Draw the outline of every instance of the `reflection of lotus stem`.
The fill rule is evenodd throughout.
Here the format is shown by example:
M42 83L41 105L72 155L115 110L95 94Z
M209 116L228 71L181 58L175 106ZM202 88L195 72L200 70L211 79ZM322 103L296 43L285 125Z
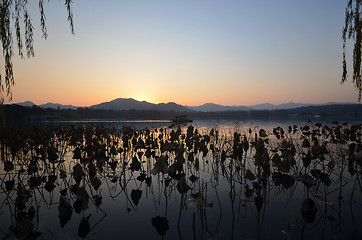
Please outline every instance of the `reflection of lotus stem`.
M180 225L181 217L182 209L183 203L182 205L183 201L183 197L184 198L182 194L180 196L180 208L179 213L177 226L180 233Z
M193 236L194 240L196 240L196 233L195 218L195 211L193 214L193 220L192 224Z

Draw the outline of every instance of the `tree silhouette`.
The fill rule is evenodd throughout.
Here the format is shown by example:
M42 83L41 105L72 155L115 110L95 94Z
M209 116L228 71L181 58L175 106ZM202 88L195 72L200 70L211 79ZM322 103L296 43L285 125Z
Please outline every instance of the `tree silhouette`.
M347 63L345 54L346 50L346 43L348 39L352 39L354 41L353 54L353 75L352 79L355 86L358 92L358 101L362 100L361 99L362 88L361 73L361 41L362 35L361 30L362 20L360 16L361 8L361 0L348 0L345 15L345 24L342 32L343 44L343 70L341 83L343 84L348 78L347 71Z
M24 59L24 51L27 58L34 57L34 48L33 33L34 27L32 23L31 18L27 9L29 0L0 0L0 37L3 50L5 77L0 72L0 103L3 103L6 96L10 101L12 98L12 94L11 90L14 83L12 56L13 56L13 29L15 33L15 38L19 56ZM38 5L40 13L40 24L43 38L47 38L46 18L44 10L44 0L38 0ZM64 0L66 9L67 9L71 32L74 34L73 16L71 7L72 3L72 0ZM24 33L22 35L22 27ZM23 44L23 38L25 41Z

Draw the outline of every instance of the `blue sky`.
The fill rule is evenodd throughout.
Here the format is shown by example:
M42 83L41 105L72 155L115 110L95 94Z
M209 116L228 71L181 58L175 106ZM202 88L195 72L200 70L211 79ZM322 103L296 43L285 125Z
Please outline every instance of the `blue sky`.
M336 0L316 0L296 1L287 0L241 1L192 0L174 1L149 0L115 1L78 0L73 2L73 10L75 25L75 36L70 34L66 10L62 1L46 2L45 7L49 37L46 41L41 36L37 4L31 7L36 34L35 41L36 57L25 61L14 58L16 85L13 92L15 102L29 100L39 104L50 102L87 106L120 97L130 97L157 103L171 101L187 105L198 105L209 102L225 105L248 105L269 102L276 104L287 102L321 103L333 101L344 102L357 102L357 93L350 81L341 86L340 81L342 70L342 41L341 37L346 1Z

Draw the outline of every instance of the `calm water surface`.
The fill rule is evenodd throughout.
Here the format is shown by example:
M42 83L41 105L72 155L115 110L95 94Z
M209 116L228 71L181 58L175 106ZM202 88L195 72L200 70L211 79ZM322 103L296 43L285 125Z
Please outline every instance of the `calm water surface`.
M169 122L156 121L148 122L94 122L63 123L54 127L23 129L13 129L1 137L1 148L0 237L4 239L30 239L36 237L40 239L153 239L362 239L362 216L361 167L362 161L361 126L330 124L316 127L314 123L198 121L193 123L194 129L183 126L178 130L168 128ZM289 132L288 126L298 125ZM150 131L137 131L147 127Z

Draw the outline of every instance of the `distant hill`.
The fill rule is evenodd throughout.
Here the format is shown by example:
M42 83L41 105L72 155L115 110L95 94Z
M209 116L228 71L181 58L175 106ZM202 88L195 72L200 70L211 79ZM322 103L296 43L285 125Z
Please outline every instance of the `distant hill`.
M249 106L251 109L256 110L271 110L288 109L292 109L302 107L311 106L315 104L310 104L298 103L290 102L288 103L287 103L276 105L268 103L253 105Z
M42 104L38 106L44 108L58 109L62 110L67 109L76 110L78 107L71 105L65 105L54 103L45 103L47 104ZM16 103L14 104L22 106L24 107L28 107L37 106L37 105L30 101L26 101L24 102Z
M130 109L139 110L148 110L167 111L186 112L193 111L181 105L175 104L177 103L170 102L166 104L165 103L155 104L144 101L138 101L134 99L130 98L119 98L109 102L105 102L97 105L90 106L91 109L117 110L132 110Z
M205 104L198 106L184 106L190 109L195 111L208 112L228 111L242 111L251 110L251 108L244 106L225 106L212 103L205 103Z
M144 101L138 101L134 99L130 98L118 98L109 102L105 102L88 107L91 109L116 110L149 110L164 111L187 112L199 111L200 112L215 112L238 111L265 110L282 110L293 109L302 107L315 106L344 105L352 104L354 103L342 103L330 102L322 104L316 104L296 103L292 102L276 105L269 103L260 104L247 106L225 106L213 103L206 103L202 105L198 106L183 106L173 102L156 104ZM75 110L79 107L71 105L65 105L54 103L48 103L40 105L38 107L45 108L64 110ZM30 101L18 103L15 104L26 107L31 107L37 105Z
M330 102L323 104L310 104L300 103L288 102L290 103L285 103L277 105L276 105L269 103L260 104L247 106L225 106L212 103L208 103L198 106L184 106L195 111L208 112L213 112L234 111L238 111L259 110L281 110L292 109L311 106L322 106L337 105L354 104L352 103L342 103Z
M184 112L188 112L191 110L181 105L179 105L173 102L168 102L170 103L161 103L156 105L156 110L161 111L169 111Z
M287 109L291 109L301 107L310 106L313 104L308 104L289 102L291 103L286 103L278 105L276 105L269 103L260 104L247 106L225 106L212 103L208 103L198 106L185 106L195 111L208 112L230 111L238 111L259 110L270 110Z
M62 109L67 109L76 110L78 107L71 105L65 105L53 103L47 103L45 104L39 105L39 107L46 108L57 109L64 110Z
M35 105L37 105L30 101L24 101L26 102L15 103L18 105L25 107L31 107Z
M109 102L104 102L96 105L90 106L90 108L95 109L114 110L127 110L131 109L142 110L147 110L151 108L154 105L145 101L140 102L131 98L126 99L122 98L118 98Z

